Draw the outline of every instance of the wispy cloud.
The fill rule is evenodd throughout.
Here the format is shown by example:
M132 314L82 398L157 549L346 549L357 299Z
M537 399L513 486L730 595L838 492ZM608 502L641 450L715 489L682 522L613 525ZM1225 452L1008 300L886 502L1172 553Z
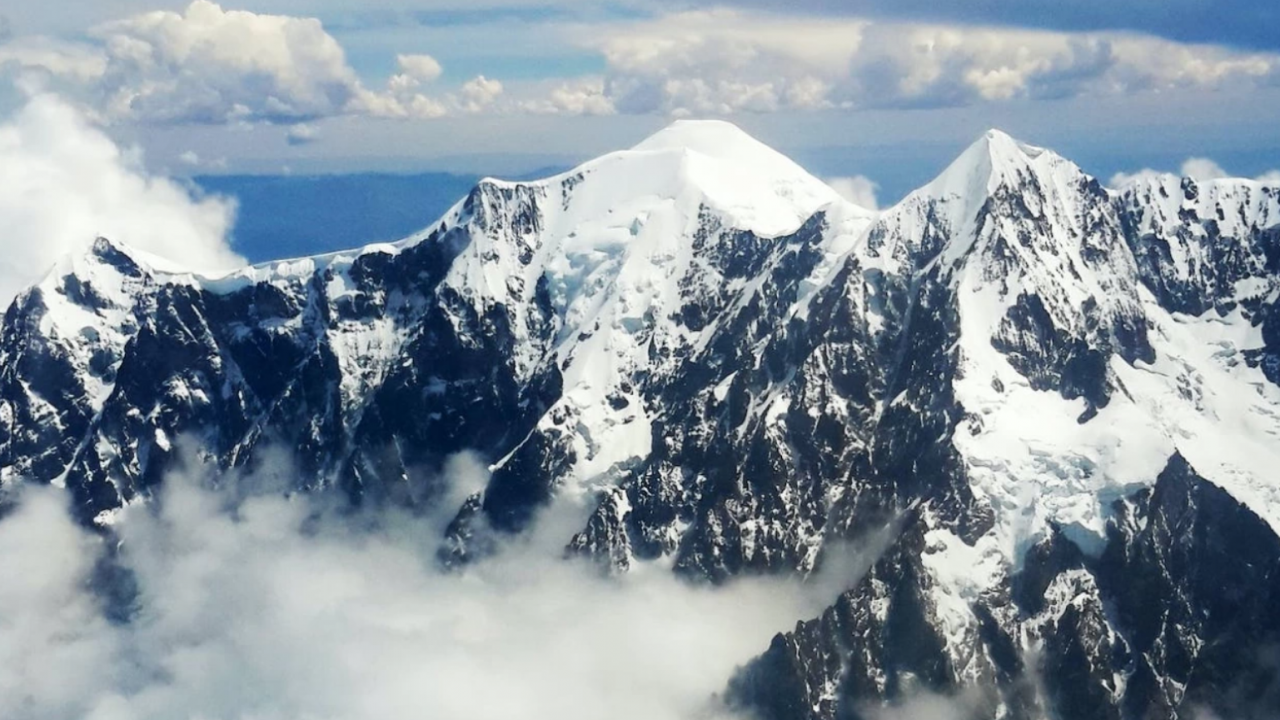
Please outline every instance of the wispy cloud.
M198 469L172 474L155 503L129 507L117 520L119 578L127 576L129 622L117 625L102 619L99 596L86 590L104 553L103 540L85 535L68 520L59 491L28 487L15 514L0 524L0 618L19 618L20 623L0 622L0 658L11 671L0 678L0 716L16 720L61 716L102 720L186 717L243 718L339 717L354 720L394 717L543 718L594 720L601 717L677 720L713 709L712 698L739 664L766 648L771 636L835 599L832 586L760 579L743 580L720 589L683 583L664 567L643 567L624 578L607 578L587 562L562 560L568 529L555 521L575 509L554 508L532 535L504 545L496 556L462 572L441 572L434 562L443 514L426 517L397 513L329 513L323 499L267 493L259 476L206 475ZM455 463L445 479L468 488L477 482L475 463ZM271 467L270 474L287 476L287 467Z
M310 144L320 139L320 131L313 125L305 123L300 123L292 126L288 129L286 137L288 144L294 146Z
M1145 178L1174 174L1199 181L1208 181L1229 178L1237 178L1242 176L1232 174L1212 159L1201 157L1191 157L1182 162L1176 173L1172 173L1146 168L1130 173L1123 172L1114 174L1108 184L1114 188L1119 188ZM1280 170L1268 170L1250 179L1269 185L1280 185Z
M845 199L866 209L877 210L879 206L877 194L879 187L873 180L861 175L851 176L826 178L825 182L834 189Z

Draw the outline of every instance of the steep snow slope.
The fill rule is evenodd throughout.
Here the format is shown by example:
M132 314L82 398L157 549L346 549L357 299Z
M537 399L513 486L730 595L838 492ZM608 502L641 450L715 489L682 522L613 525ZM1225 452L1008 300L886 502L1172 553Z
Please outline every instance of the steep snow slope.
M439 504L438 468L450 454L471 449L492 462L491 482L454 509L447 563L481 559L493 532L518 532L557 494L596 502L596 511L567 545L617 571L660 558L689 576L717 581L752 571L811 572L837 543L891 525L902 530L871 574L822 617L799 626L744 672L730 696L769 717L847 717L865 702L892 701L920 688L943 693L979 688L983 712L996 716L1177 717L1184 702L1211 696L1230 669L1214 643L1280 641L1280 623L1259 604L1231 628L1203 619L1245 587L1272 582L1280 499L1270 471L1280 459L1280 215L1276 189L1248 182L1144 179L1113 193L1059 155L990 131L931 183L880 214L852 206L790 161L724 122L680 122L637 145L541 182L483 181L434 226L400 243L268 264L211 279L160 266L109 240L62 264L8 310L0 350L0 481L65 483L83 521L108 524L119 505L145 497L173 463L180 437L223 466L254 466L270 446L295 450L304 489L341 488L357 503ZM1151 603L1175 607L1154 627L1139 609ZM1142 588L1125 589L1125 576L1144 577Z
M578 461L566 476L584 480L608 479L609 471L647 456L653 440L637 373L667 371L651 357L654 347L673 357L688 352L705 329L667 321L687 303L739 294L754 277L728 278L720 257L737 251L724 232L751 233L761 245L794 232L823 206L848 206L831 189L782 156L727 123L681 121L628 150L604 156L562 176L535 183L482 182L470 223L480 231L454 264L443 284L471 301L479 313L496 304L507 304L517 327L527 322L520 309L535 306L535 294L544 291L559 328L549 347L524 346L518 364L523 381L553 354L564 384L562 398L536 429L549 434L558 425L577 426L567 445ZM843 210L855 219L870 216L849 206Z
M7 478L62 476L79 463L85 482L101 486L80 499L97 514L131 497L145 481L151 444L167 451L175 434L190 432L195 410L228 401L241 405L234 427L218 427L214 444L230 463L246 462L260 439L293 422L278 410L307 395L320 416L283 434L314 445L317 483L385 474L384 458L363 458L360 447L405 434L396 424L414 423L411 434L432 434L402 406L389 419L378 394L408 382L430 395L454 381L410 360L442 332L474 347L474 334L502 334L503 356L486 362L510 365L505 391L517 397L541 381L555 384L555 407L539 409L537 432L553 433L552 424L575 428L562 441L575 461L551 480L600 480L621 463L645 456L652 438L636 375L648 367L654 347L678 359L699 334L670 317L701 302L709 316L745 287L751 278L724 276L745 254L767 252L823 206L837 207L852 233L870 217L780 155L726 123L680 122L629 150L607 155L561 176L527 184L485 180L433 228L397 244L265 264L211 279L152 264L105 240L27 294L28 316L74 325L48 339L61 344L56 357L70 375L83 375L92 356L106 365L74 407L60 409L77 417L56 457L36 472L28 459L5 465ZM197 315L209 368L193 377L181 367L149 368L168 376L162 393L190 407L181 419L141 410L115 390L115 373L136 335L164 344L174 336L151 326L177 293L179 327ZM7 407L38 408L59 391L33 392L14 376ZM5 347L13 357L48 360L42 343L16 339ZM111 413L142 422L114 440ZM298 371L310 367L320 387L307 387L306 374L261 367L265 360ZM108 304L82 297L81 285L109 295ZM406 481L406 464L431 461L420 454L390 470ZM449 424L448 414L417 406L439 426ZM443 453L468 448L466 430ZM133 292L119 293L123 275L137 278ZM89 468L116 464L121 477ZM114 268L112 256L130 267ZM521 447L506 443L503 455Z
M954 448L980 514L992 520L976 534L945 517L953 510L931 499L913 514L895 556L822 618L777 641L760 663L746 671L735 691L768 717L834 717L849 711L848 697L899 697L904 681L941 693L959 687L985 688L979 715L1031 717L1056 709L1067 716L1178 711L1194 683L1169 655L1176 651L1164 640L1150 647L1138 616L1114 617L1105 609L1126 579L1112 566L1136 541L1117 527L1120 502L1154 483L1171 456L1187 459L1196 480L1225 490L1242 506L1218 511L1280 529L1280 489L1269 470L1280 458L1280 391L1265 375L1275 278L1273 190L1246 183L1221 182L1201 193L1191 181L1181 181L1184 207L1143 200L1155 191L1129 189L1115 197L1063 158L992 131L972 146L936 180L881 216L853 252L885 272L909 274L925 299L940 286L945 302L915 307L905 333L924 318L940 318L946 328L933 350L954 358L950 375L920 374L900 395L887 395L889 410L905 405L918 417L942 397L956 402L950 432L939 440ZM1186 663L1202 675L1219 673L1221 660L1201 648L1222 638L1186 621L1169 622ZM1028 687L1024 660L1009 657L1010 647L1042 654L1050 680L1039 692ZM925 629L910 644L931 650L915 656L891 636L904 623ZM1276 619L1263 610L1240 621L1274 637ZM780 696L758 673L795 678L795 687ZM1154 562L1144 571L1165 577L1179 573ZM1174 597L1144 596L1143 603L1184 602ZM1223 561L1247 574L1245 562ZM1018 596L1030 582L1035 596ZM1208 522L1236 522L1220 515Z
M1198 316L1209 309L1268 295L1275 287L1275 271L1280 258L1280 240L1275 229L1280 225L1280 189L1247 179L1222 179L1202 182L1173 176L1144 174L1135 177L1119 190L1119 197L1131 217L1135 239L1134 249L1142 276L1162 304L1174 311Z

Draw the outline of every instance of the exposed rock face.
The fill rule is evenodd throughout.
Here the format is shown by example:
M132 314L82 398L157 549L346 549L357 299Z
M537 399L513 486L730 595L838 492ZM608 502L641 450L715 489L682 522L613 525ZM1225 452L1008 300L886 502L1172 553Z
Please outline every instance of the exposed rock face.
M799 623L735 678L728 697L766 718L854 718L922 691L949 697L973 717L1175 718L1203 707L1228 717L1256 717L1276 704L1280 489L1272 479L1280 457L1280 191L1253 182L1144 178L1113 192L1058 155L989 132L933 182L881 214L855 208L785 158L722 123L680 123L635 147L534 184L484 181L435 226L400 244L264 265L215 279L170 271L110 240L66 261L9 308L0 340L0 481L65 484L84 523L105 525L119 506L145 497L171 467L180 437L224 467L254 467L271 447L295 450L302 490L336 489L357 502L435 506L445 497L436 472L448 456L469 449L494 465L490 485L452 509L446 563L483 556L492 532L519 532L557 495L597 498L597 510L567 546L615 571L664 557L683 575L718 582L746 572L809 572L828 560L829 544L899 522L901 533L869 573L819 618Z
M1180 455L1173 456L1154 485L1117 502L1103 555L1091 558L1056 531L1026 552L1023 570L987 590L970 605L975 621L959 644L942 637L937 629L949 627L935 578L920 563L931 523L927 515L912 517L899 540L864 579L818 619L800 623L793 632L777 636L769 649L735 677L730 698L765 718L863 718L877 706L906 698L922 689L954 698L958 712L976 717L1185 718L1207 711L1219 717L1263 718L1272 716L1280 699L1280 666L1275 663L1280 622L1275 609L1280 568L1280 539L1267 524L1219 488L1199 477Z

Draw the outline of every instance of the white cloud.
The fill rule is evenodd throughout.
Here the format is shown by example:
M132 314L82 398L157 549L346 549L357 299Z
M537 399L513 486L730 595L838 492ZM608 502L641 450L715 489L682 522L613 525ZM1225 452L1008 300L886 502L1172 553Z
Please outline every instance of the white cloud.
M1082 33L883 22L860 19L810 18L720 9L669 14L656 19L578 27L571 38L580 45L600 51L608 66L606 95L621 111L699 114L849 107L895 107L934 106L1190 88L1255 87L1280 80L1280 54L1238 52L1215 46L1189 45L1128 33Z
M1145 168L1132 173L1120 172L1115 173L1107 183L1108 187L1115 189L1122 188L1133 183L1167 174L1149 168Z
M40 702L36 717L74 717L82 713L79 694L66 692L67 680L111 674L115 645L112 628L101 615L96 598L84 592L84 583L92 571L99 546L67 520L65 493L38 487L26 489L17 511L0 521L0 575L7 580L0 584L0 665L7 669L0 677L0 714L10 717L35 711L15 708L27 697Z
M1183 161L1176 175L1200 181L1207 181L1228 178L1239 177L1228 172L1216 162L1208 158L1192 157ZM1142 180L1171 174L1148 168L1143 169L1132 173L1119 172L1113 175L1108 184L1111 188L1118 188ZM1269 170L1253 178L1257 182L1270 185L1280 185L1280 170Z
M421 83L429 83L434 81L442 75L443 69L439 62L431 56L422 54L408 55L402 54L397 56L397 64L403 74Z
M1207 158L1192 157L1183 162L1180 169L1180 174L1184 177L1188 177L1200 181L1229 177L1228 173L1217 163Z
M90 42L72 43L36 37L0 46L0 67L15 66L27 73L40 72L57 79L95 108L103 121L137 121L155 123L281 123L299 127L305 122L342 114L409 119L430 119L451 115L505 110L496 103L504 89L501 82L481 75L462 85L455 93L432 97L422 90L444 73L439 61L426 54L397 54L397 71L382 90L368 88L347 61L344 49L317 19L225 9L210 0L195 0L182 12L154 11L99 25L88 32Z
M106 70L100 83L110 117L163 121L225 122L232 120L295 120L334 114L359 101L366 92L355 72L347 63L343 49L316 19L227 10L208 0L194 0L183 13L156 11L108 23L91 30L106 57Z
M51 95L34 96L14 117L0 125L0 250L6 259L0 266L0 301L6 305L19 290L40 278L61 255L87 247L95 237L103 235L194 268L217 269L238 265L242 260L229 248L225 239L234 218L231 204L216 198L194 199L186 189L166 179L148 174L141 166L135 154L124 152L69 104Z
M434 119L449 115L451 108L442 101L417 91L419 83L405 74L397 74L389 79L387 92L379 94L369 93L364 100L362 111L373 116L406 119Z
M178 155L176 159L178 162L191 168L202 168L225 169L228 163L225 157L210 160L203 157L193 150L186 150Z
M449 113L449 108L441 101L423 94L420 90L422 85L432 83L443 74L442 66L433 57L426 55L397 55L397 64L400 72L388 78L386 93L366 107L372 114L392 117L426 119L443 117Z
M154 11L103 24L88 31L90 42L74 43L34 37L0 46L0 66L15 65L26 72L39 71L60 79L97 108L103 120L163 123L234 123L253 122L294 123L336 115L353 114L409 118L435 118L449 112L443 103L420 94L418 86L436 80L443 71L437 61L428 55L398 55L399 73L391 77L385 92L367 88L346 59L344 49L317 19L226 9L208 0L194 0L183 12Z
M607 96L604 79L600 77L586 77L570 81L559 82L553 85L550 90L544 90L534 99L522 101L519 106L520 110L534 114L598 115L611 115L617 112L612 100Z
M225 493L202 491L190 477L172 476L154 505L129 507L118 520L121 564L131 572L138 591L130 624L103 623L85 587L101 540L87 537L69 523L52 490L28 489L15 516L0 524L0 618L19 618L21 623L0 622L0 657L12 671L0 678L0 717L22 720L59 716L106 720L147 720L173 717L376 720L407 717L555 720L668 720L704 716L736 667L765 649L772 635L815 613L834 598L836 585L748 578L718 589L681 583L666 567L646 566L623 578L607 578L586 563L563 561L562 515L581 520L579 507L554 507L530 536L502 545L498 555L461 572L441 573L433 562L440 524L388 511L358 515L326 512L322 501L265 492L237 501L236 491L261 480L220 477Z
M953 696L945 696L920 690L893 704L885 705L866 704L861 708L859 714L871 720L963 720L979 716L982 705L980 695L974 691Z
M498 81L483 75L452 91L425 92L444 72L436 58L422 54L395 54L397 70L382 88L367 86L347 61L343 46L314 18L225 9L209 0L195 0L183 12L157 11L103 24L89 31L87 44L24 37L0 46L0 64L45 72L78 88L107 118L156 122L273 122L289 124L345 114L414 119L483 112L592 115L617 113L712 114L879 107L936 107L1030 99L1269 86L1280 82L1280 54L1181 43L1128 32L1070 32L884 21L853 17L818 17L722 8L670 13L640 20L538 23L539 34L600 53L606 65L603 77L557 78L533 83L541 94L496 91ZM541 54L544 49L522 43L513 53Z
M320 132L318 128L313 125L305 123L299 123L290 127L286 134L286 140L288 144L295 146L308 144L320 140Z
M877 191L880 187L866 176L856 175L858 176L826 178L826 183L845 199L866 209L874 210L878 209Z
M660 19L579 29L576 39L580 44L600 51L608 64L607 95L622 112L718 113L725 114L740 111L771 111L783 107L814 109L828 106L827 89L851 58L866 22L837 20L827 23L781 17L767 17L727 10L673 14Z
M0 69L10 65L22 71L46 73L53 76L66 78L78 82L92 82L98 80L106 73L107 59L94 48L81 44L37 36L18 38L0 45Z
M460 106L464 111L474 113L479 112L492 105L504 92L503 84L499 81L480 75L465 83L460 90Z

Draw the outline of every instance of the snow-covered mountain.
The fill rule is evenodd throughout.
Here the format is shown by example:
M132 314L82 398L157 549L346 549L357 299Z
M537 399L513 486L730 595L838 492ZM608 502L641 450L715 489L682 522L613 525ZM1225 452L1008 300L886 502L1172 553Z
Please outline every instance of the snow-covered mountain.
M681 121L634 147L537 183L482 182L434 226L400 243L258 266L218 278L195 276L106 239L62 263L7 311L0 348L0 482L65 485L84 524L108 527L119 507L145 497L172 464L181 437L224 466L254 466L269 450L295 449L306 489L338 488L354 501L436 506L450 497L435 482L449 455L474 450L493 463L491 483L453 508L446 564L482 556L490 532L517 532L557 493L593 499L598 509L566 545L618 572L660 558L688 576L717 581L748 572L812 572L835 544L890 525L900 529L883 558L822 617L799 623L739 674L725 697L765 718L851 718L920 690L956 696L977 717L1257 717L1280 705L1280 537L1280 267L1280 189L1248 181L1145 176L1112 191L1057 154L990 131L933 181L883 213L855 207L787 159L725 123Z

